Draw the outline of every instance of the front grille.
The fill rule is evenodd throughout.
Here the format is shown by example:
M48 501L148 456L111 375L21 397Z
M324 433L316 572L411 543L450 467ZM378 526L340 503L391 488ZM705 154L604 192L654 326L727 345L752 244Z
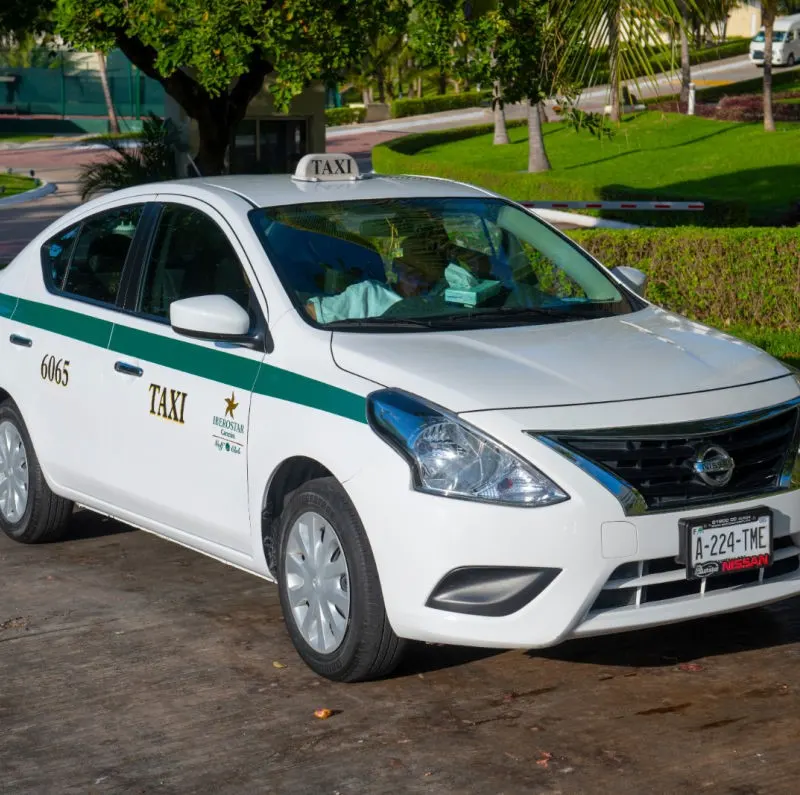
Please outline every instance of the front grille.
M764 58L764 51L759 51L757 50L752 52L752 58L756 60L760 60Z
M773 539L773 563L764 569L738 572L697 580L686 579L686 565L676 562L674 557L647 560L623 564L614 571L590 609L589 615L620 608L635 608L648 604L672 599L695 598L712 592L766 582L795 573L800 569L800 549L794 544L791 535Z
M648 511L664 511L766 494L787 486L784 476L793 463L797 449L798 405L794 403L767 411L699 423L686 423L645 428L549 433L542 435L543 440L552 440L571 454L578 464L584 459L608 472L641 495ZM695 461L711 445L724 449L735 462L732 478L726 485L708 485L694 469Z

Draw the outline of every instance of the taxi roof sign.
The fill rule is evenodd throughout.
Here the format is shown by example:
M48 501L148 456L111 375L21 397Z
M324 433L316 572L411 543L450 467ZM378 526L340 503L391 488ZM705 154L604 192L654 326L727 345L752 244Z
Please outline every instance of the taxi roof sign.
M352 181L360 178L358 166L355 160L351 155L338 153L324 153L320 154L309 154L302 157L297 165L293 178L302 181L316 182L321 181Z

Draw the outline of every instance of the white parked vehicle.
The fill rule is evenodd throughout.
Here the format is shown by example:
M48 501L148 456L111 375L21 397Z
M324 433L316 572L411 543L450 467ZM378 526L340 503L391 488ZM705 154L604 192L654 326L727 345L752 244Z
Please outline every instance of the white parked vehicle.
M776 18L774 24L772 56L772 64L777 65L794 66L800 59L800 13L794 15ZM750 43L749 58L751 62L758 66L763 66L765 58L765 31L763 26Z
M0 275L0 320L4 350L0 372L0 525L11 538L28 544L56 539L67 529L73 503L101 512L277 583L289 633L301 657L320 675L348 682L387 674L397 664L405 639L502 648L548 647L570 638L653 626L761 605L800 594L800 471L797 467L800 387L793 371L757 348L653 305L643 298L644 275L631 268L610 271L531 211L486 190L441 179L360 175L351 157L326 154L304 157L295 175L192 179L141 186L99 197L66 214L31 242Z

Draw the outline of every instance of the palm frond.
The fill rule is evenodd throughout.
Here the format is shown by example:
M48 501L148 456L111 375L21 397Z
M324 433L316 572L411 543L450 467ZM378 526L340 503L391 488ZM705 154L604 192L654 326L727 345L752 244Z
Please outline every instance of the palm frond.
M81 168L79 178L81 196L84 201L96 194L105 191L113 191L137 185L173 179L177 176L175 153L183 148L177 128L169 119L163 120L152 114L143 120L139 145L132 148L128 142L117 139L107 139L102 142L110 152L112 156L99 162L88 163Z

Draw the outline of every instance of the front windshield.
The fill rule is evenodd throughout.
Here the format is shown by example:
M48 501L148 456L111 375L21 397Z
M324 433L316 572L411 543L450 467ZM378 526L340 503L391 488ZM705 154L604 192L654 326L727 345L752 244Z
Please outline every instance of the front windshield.
M608 278L576 245L525 211L497 198L415 198L328 202L270 207L251 211L251 220L279 277L298 308L308 320L329 328L391 328L398 330L485 327L569 321L630 313L642 307L641 301Z
M786 32L782 31L773 31L773 40L776 44L784 41L786 36ZM759 43L765 42L765 33L762 29L754 38L753 41Z

